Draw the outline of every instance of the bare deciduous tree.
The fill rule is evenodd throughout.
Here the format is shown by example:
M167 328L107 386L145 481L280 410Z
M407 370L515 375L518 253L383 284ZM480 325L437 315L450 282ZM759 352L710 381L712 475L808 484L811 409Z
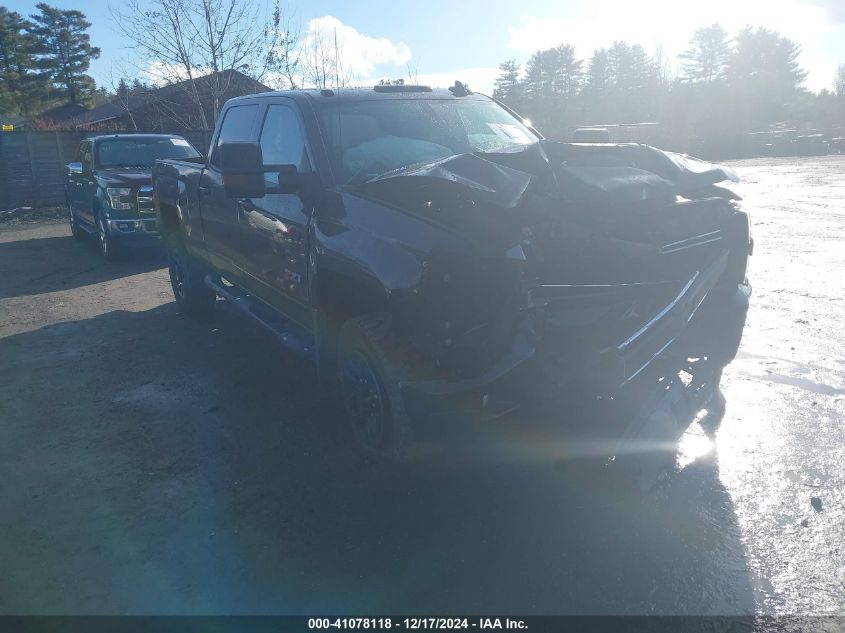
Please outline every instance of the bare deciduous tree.
M338 38L337 30L333 29L331 33L326 33L326 29L317 23L306 36L301 49L303 82L318 88L343 87L350 85L354 79L354 74L343 68L342 60L343 52L342 42Z
M269 50L266 64L269 83L284 84L280 87L295 89L300 87L299 77L301 62L301 54L299 46L299 28L293 25L290 17L283 14L280 4L276 1L273 8L273 14L269 26L274 32L265 34L265 38L273 42Z
M410 85L417 85L419 82L419 68L418 64L410 61L406 65L407 73L408 77L408 81Z
M126 0L121 7L111 7L112 17L119 31L133 46L147 65L143 70L158 84L186 83L188 93L196 107L199 120L204 127L212 127L235 74L225 71L238 71L259 82L271 76L293 78L298 61L292 54L296 48L296 37L276 0L270 16L263 18L257 4L244 0L153 0L143 3L139 0Z

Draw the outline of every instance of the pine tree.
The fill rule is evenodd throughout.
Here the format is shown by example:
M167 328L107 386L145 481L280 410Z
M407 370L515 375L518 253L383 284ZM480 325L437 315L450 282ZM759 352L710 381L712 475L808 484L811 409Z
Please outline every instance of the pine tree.
M614 121L639 121L652 118L656 109L656 103L661 94L660 69L639 44L632 45L623 41L615 41L607 52L607 59L605 77L607 107L606 112Z
M552 93L567 100L573 98L579 90L583 73L583 61L577 58L573 45L563 44L548 52L553 65L552 72Z
M736 45L727 65L726 77L734 95L751 118L761 122L773 122L784 116L786 104L798 93L807 74L798 63L800 48L798 44L774 31L761 28L746 27L735 37Z
M0 6L0 109L19 114L29 114L37 109L38 100L44 84L43 78L35 71L34 49L33 42L27 31L30 25L21 15Z
M581 94L581 101L585 118L580 122L592 124L606 122L608 109L607 94L609 83L608 75L609 67L608 52L604 47L594 50L587 65L587 69L583 79Z
M634 44L630 50L630 69L631 75L630 80L630 84L632 91L640 93L650 87L656 74L654 65L651 59L640 44Z
M707 84L724 79L726 69L731 52L727 33L718 23L710 26L697 29L694 34L688 49L678 56L682 61L682 71L686 79L693 82L701 82Z
M594 51L589 63L586 78L585 91L594 96L604 95L610 82L609 75L609 57L606 48L601 48Z
M508 60L499 65L499 69L500 73L499 77L495 80L494 97L500 100L513 109L518 110L522 107L523 97L523 87L520 80L521 66L514 60Z
M526 64L526 74L524 82L525 93L527 98L531 101L537 103L547 101L552 93L552 87L554 71L554 61L548 49L544 51L538 51L531 56Z
M77 10L61 10L42 2L36 5L39 13L31 15L32 23L30 32L37 42L38 65L49 77L53 84L70 103L81 104L87 101L95 87L94 81L86 74L91 60L99 57L101 49L91 46L87 30L91 25L83 13Z
M615 41L608 51L607 78L608 87L615 94L627 92L630 87L631 67L631 47L627 42L621 41Z

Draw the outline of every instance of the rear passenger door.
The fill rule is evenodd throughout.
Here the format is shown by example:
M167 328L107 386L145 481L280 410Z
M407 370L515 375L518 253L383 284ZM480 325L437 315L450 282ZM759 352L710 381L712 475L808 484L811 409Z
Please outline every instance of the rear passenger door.
M247 255L245 270L250 279L253 292L303 326L309 326L307 265L309 225L311 212L298 194L267 193L263 198L244 200L239 206L242 249ZM299 172L311 172L312 168L305 132L298 109L294 103L286 100L268 105L260 127L259 138L265 166L269 169L283 165L295 165ZM277 185L277 172L268 171L264 176L268 188Z
M239 278L245 257L240 247L240 239L238 227L239 212L238 208L242 201L229 198L224 193L220 168L219 146L224 142L253 141L257 133L255 128L259 120L259 104L253 103L229 107L224 112L218 135L211 150L207 168L203 171L199 185L199 193L203 230L209 260L219 270Z

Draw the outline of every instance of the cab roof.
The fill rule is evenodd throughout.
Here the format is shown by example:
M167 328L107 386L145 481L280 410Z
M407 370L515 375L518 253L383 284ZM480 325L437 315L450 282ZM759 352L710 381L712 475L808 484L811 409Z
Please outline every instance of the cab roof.
M315 104L319 104L340 101L390 100L406 100L410 99L419 100L484 100L489 98L478 93L470 92L463 96L457 96L448 89L433 89L427 86L411 85L378 86L347 88L305 89L265 92L233 98L230 102L259 98L287 97L298 101L303 100Z

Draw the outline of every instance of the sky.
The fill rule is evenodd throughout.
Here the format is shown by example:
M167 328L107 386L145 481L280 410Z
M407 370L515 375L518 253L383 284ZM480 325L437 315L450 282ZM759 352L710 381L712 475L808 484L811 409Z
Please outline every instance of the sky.
M517 2L482 0L381 1L377 0L289 0L282 5L305 37L319 30L338 35L345 70L353 72L357 84L367 85L380 78L407 78L411 67L419 82L442 88L460 78L476 91L491 92L499 63L511 58L524 63L534 51L567 42L575 46L579 56L587 60L594 49L621 39L640 44L652 55L660 48L671 69L677 72L678 56L685 48L696 27L719 23L733 35L747 24L774 29L801 44L800 62L808 73L805 86L814 91L832 87L837 66L845 63L845 0L637 0L599 0L576 2L561 0L521 0ZM108 6L120 6L124 0L52 0L51 5L82 10L92 24L91 41L103 51L100 59L92 61L90 75L107 88L134 53L114 30ZM25 15L34 11L35 2L7 1L4 5Z

